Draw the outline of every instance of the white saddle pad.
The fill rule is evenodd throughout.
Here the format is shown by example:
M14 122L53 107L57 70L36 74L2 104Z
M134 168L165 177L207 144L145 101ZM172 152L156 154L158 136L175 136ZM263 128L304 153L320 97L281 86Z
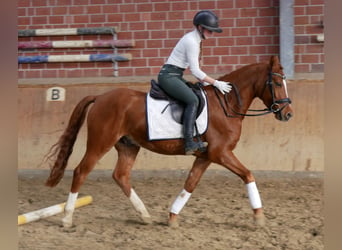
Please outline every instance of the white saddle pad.
M172 118L170 106L166 107L170 102L163 100L157 100L150 97L148 92L146 99L147 124L148 134L148 140L155 140L176 139L183 138L183 125L178 123ZM206 132L208 124L208 117L207 98L204 92L202 90L202 94L205 100L205 104L203 110L198 118L197 117L196 123L200 134L204 134ZM194 131L195 136L196 131Z

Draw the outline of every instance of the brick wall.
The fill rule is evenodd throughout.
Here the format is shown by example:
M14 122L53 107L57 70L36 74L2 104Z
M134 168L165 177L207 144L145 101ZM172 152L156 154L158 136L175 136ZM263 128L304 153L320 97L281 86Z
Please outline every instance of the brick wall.
M192 29L192 18L197 11L203 9L212 9L220 18L220 24L225 31L204 42L202 69L209 74L225 74L243 65L269 59L270 55L279 54L279 1L269 0L219 0L199 1L159 0L37 0L32 1L18 0L18 29L67 28L114 26L119 27L118 39L133 39L136 43L134 48L118 50L123 53L127 52L133 55L133 61L119 63L119 76L153 76L157 74L160 68L181 36ZM295 69L296 73L323 72L324 58L323 45L315 40L317 34L324 33L320 23L323 19L323 0L295 0ZM85 62L81 63L54 63L18 64L18 78L71 77L86 77L113 76L113 64L109 62ZM68 54L113 53L112 49L94 48L96 49L48 49L22 50L18 51L18 55L45 55ZM72 40L79 39L112 39L110 35L99 35L95 36L71 36L18 38L19 41Z
M324 72L324 59L323 44L317 41L317 34L323 34L323 24L324 0L295 0L294 11L295 17L294 21L295 25L295 72L299 73L316 72Z

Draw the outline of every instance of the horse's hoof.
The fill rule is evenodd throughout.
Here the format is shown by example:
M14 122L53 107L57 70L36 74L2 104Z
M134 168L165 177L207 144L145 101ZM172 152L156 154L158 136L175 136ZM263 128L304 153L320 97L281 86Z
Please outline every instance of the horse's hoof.
M172 228L178 228L179 226L179 224L177 220L169 220L168 222L168 226Z
M147 225L147 224L151 224L152 222L152 221L151 217L142 217L142 219L143 223Z
M254 221L256 225L261 227L265 227L266 223L266 219L263 213L261 214L254 215Z
M72 226L72 222L66 220L62 220L63 227L66 228L71 228Z

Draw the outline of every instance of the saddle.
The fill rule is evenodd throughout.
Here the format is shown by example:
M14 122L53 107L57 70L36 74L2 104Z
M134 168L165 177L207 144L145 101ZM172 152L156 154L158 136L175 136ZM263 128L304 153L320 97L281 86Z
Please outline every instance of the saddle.
M185 105L181 102L168 95L153 78L151 82L150 96L155 99L160 100L165 100L169 102L169 104L164 108L162 112L164 112L169 106L171 109L172 118L178 123L183 125L183 116ZM187 82L188 87L192 89L192 90L198 98L199 100L199 106L198 106L196 118L200 115L203 110L205 103L205 99L202 93L201 83L197 83L193 84L191 82Z

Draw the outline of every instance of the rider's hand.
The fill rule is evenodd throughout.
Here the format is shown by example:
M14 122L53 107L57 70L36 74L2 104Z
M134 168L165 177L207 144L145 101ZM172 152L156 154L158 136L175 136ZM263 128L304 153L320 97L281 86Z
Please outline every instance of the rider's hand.
M214 84L213 85L220 90L220 91L224 96L225 92L228 93L231 91L232 87L229 83L230 82L227 82L215 80Z

